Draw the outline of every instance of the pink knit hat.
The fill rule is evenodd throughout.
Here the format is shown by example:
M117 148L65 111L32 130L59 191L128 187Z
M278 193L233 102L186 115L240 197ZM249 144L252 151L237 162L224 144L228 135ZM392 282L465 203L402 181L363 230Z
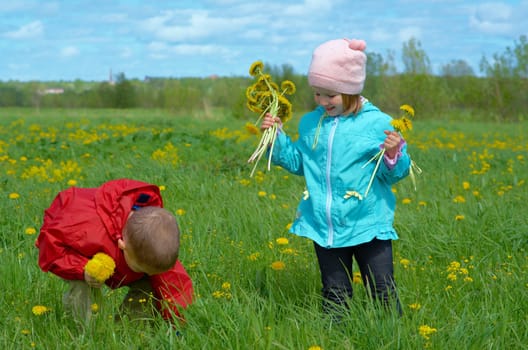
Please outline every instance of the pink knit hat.
M308 75L309 85L318 87L345 94L353 95L360 94L363 89L366 73L366 62L367 58L364 52L366 45L365 41L353 39L337 39L325 42L316 48L313 53Z

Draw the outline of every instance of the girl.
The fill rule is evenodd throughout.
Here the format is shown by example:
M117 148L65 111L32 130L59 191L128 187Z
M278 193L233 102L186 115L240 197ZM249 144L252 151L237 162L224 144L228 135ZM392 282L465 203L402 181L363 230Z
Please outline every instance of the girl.
M313 90L317 108L302 117L298 130L299 138L295 143L280 129L272 156L272 162L294 174L304 176L307 190L300 202L291 232L313 240L322 278L323 309L328 312L345 307L353 292L351 282L353 257L358 264L364 283L373 298L388 306L393 299L398 312L402 312L395 289L393 271L392 240L398 239L393 223L395 206L395 198L391 186L409 174L410 158L406 151L406 143L390 124L392 119L360 95L364 85L366 70L365 42L361 40L338 39L325 42L314 50L308 74L309 83ZM381 148L386 149L367 196L367 190L376 162L364 166ZM263 120L261 130L269 128L281 119L268 114Z

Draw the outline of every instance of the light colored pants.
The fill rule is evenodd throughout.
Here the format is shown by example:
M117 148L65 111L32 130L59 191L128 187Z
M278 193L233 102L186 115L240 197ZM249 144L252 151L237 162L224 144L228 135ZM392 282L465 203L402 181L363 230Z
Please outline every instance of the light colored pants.
M72 315L75 320L82 323L87 323L90 321L92 314L92 308L99 308L102 300L101 288L91 288L85 281L77 280L68 281L70 288L63 296L63 305L66 312Z
M100 309L103 300L102 293L100 288L91 288L85 281L77 280L69 280L69 290L63 295L63 302L64 308L67 313L72 315L75 320L83 324L87 324L90 320L95 309ZM128 292L124 298L122 303L116 316L116 320L120 320L123 315L127 315L132 319L150 319L154 316L153 291L150 282L148 278L144 278L130 284Z

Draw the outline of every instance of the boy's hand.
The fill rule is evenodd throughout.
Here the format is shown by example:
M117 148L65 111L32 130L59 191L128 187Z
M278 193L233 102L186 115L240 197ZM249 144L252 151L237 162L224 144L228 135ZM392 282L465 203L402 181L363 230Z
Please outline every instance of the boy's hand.
M383 132L387 135L387 136L384 141L383 146L385 150L385 154L391 159L395 158L398 152L400 147L401 137L399 133L394 131L389 131L387 130Z
M84 273L84 277L86 282L90 287L95 288L101 288L103 284L103 282L100 282L91 276L85 271Z

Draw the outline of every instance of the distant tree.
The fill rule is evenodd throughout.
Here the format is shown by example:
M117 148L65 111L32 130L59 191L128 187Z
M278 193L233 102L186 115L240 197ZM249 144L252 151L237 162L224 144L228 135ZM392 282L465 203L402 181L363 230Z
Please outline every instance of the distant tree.
M519 42L515 42L515 48L506 47L506 52L499 54L495 53L493 56L493 63L490 63L484 56L481 60L480 65L481 72L485 73L488 76L515 77L528 78L528 40L526 34L519 37Z
M393 54L390 50L385 60L382 55L378 53L367 53L367 66L366 68L367 72L367 76L380 76L391 75L396 73L396 68L394 62L394 58Z
M115 89L115 107L120 108L130 108L135 107L136 103L135 98L135 91L133 86L131 82L127 80L124 73L119 73L116 78Z
M415 38L411 38L408 42L403 44L402 55L402 59L404 66L404 72L411 74L430 74L432 73L430 61L425 51L422 49L420 41Z
M441 75L444 76L458 77L467 76L473 76L475 75L474 71L470 65L464 60L459 59L457 60L453 60L449 63L445 65L441 68Z

